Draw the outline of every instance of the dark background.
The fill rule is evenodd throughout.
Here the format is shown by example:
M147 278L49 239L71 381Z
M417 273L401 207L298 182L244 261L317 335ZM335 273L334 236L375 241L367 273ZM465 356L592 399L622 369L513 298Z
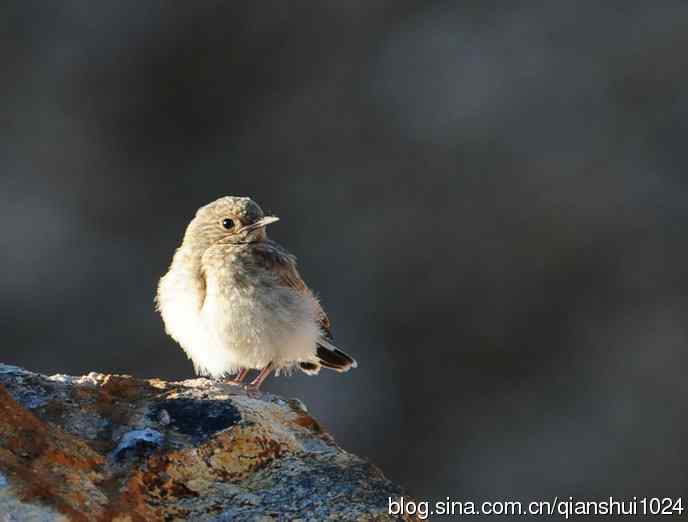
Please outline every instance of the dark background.
M419 498L500 499L508 497L678 495L688 485L687 317L688 131L688 3L543 1L520 7L490 2L144 2L16 1L0 6L1 33L0 194L0 361L48 373L118 372L178 379L192 377L192 365L165 332L153 306L154 289L196 208L222 195L249 195L283 219L269 231L299 257L302 275L321 297L331 317L337 342L359 359L360 368L347 374L270 379L266 390L302 398L343 447L368 458Z

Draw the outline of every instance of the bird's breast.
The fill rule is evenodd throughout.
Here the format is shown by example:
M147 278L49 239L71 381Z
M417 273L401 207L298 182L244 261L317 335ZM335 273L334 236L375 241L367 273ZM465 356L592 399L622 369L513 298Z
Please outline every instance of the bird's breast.
M222 346L244 359L263 362L286 360L303 360L313 354L320 331L316 318L317 303L312 296L291 288L277 285L269 277L239 275L227 273L222 278L208 278L206 299L202 311L203 320L206 329Z

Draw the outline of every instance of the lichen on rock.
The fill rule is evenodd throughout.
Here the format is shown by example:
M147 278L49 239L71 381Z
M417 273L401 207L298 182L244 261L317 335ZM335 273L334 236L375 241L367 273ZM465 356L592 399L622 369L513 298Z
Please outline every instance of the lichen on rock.
M85 520L192 520L196 521L253 520L391 520L387 512L388 498L400 497L403 492L372 465L338 447L331 436L309 414L301 401L269 395L249 396L239 387L201 379L173 382L94 373L79 377L60 375L48 377L0 363L0 520L80 521Z

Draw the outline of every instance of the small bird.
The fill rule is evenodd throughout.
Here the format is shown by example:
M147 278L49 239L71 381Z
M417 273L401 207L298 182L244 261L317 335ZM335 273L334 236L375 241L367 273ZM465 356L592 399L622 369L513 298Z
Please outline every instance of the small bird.
M179 343L193 363L198 374L220 379L231 373L237 375L230 383L241 384L250 369L260 370L258 375L246 388L255 392L274 369L277 373L297 368L308 374L317 374L322 366L342 373L357 366L356 361L333 344L330 321L316 298L306 285L297 270L295 257L274 241L268 239L265 227L279 220L274 216L265 216L261 208L249 197L226 196L201 207L186 229L182 244L176 251L169 269L159 282L156 303L168 334Z

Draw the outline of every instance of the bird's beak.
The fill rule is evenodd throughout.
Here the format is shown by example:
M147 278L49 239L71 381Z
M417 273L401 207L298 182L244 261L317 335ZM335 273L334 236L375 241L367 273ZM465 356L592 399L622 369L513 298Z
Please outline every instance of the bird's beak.
M275 216L267 216L260 219L255 222L244 227L239 232L249 232L263 227L269 224L279 221L279 218Z

